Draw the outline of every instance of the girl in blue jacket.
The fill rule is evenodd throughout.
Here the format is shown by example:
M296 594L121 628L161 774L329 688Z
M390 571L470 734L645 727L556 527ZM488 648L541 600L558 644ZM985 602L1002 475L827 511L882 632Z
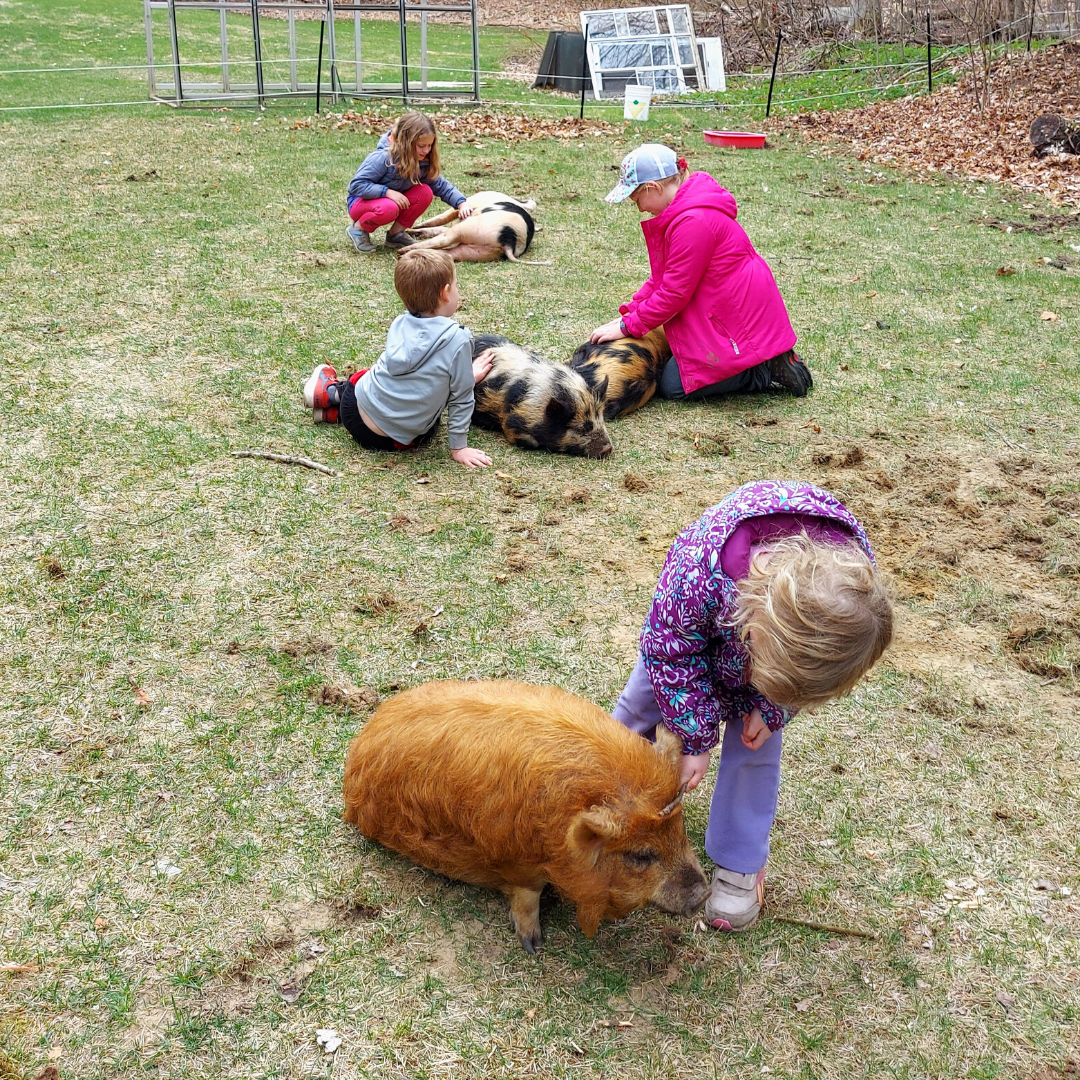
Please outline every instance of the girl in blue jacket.
M348 187L347 204L351 222L346 232L357 251L368 253L376 251L370 235L378 226L389 225L385 244L392 248L402 248L414 242L407 231L420 217L436 196L458 211L462 220L472 213L463 194L440 173L436 127L429 117L414 110L402 115L379 141L376 150L366 157Z

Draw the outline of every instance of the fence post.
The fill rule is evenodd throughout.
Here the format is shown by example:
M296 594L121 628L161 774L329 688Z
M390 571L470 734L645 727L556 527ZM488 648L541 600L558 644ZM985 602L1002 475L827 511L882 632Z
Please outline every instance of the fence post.
M325 17L320 23L320 33L317 68L316 97L316 115L321 114L321 77L324 37L326 26Z
M356 91L359 96L363 89L362 82L362 31L361 14L359 10L354 10L354 33L355 75Z
M298 90L297 51L296 47L295 13L291 8L288 12L288 38L290 62L290 90L295 94Z
M180 66L176 17L175 0L169 0L168 7L172 56L174 76L174 91L177 104L181 104L183 100L182 80Z
M147 68L149 96L153 98L157 96L153 38L152 11L149 0L144 0L144 17L147 52Z
M778 61L782 40L782 27L778 31L776 47L773 61L768 94L766 113L766 118L770 117L773 93L773 89L777 71Z
M1026 46L1026 52L1030 53L1036 12L1036 8L1037 0L1032 0L1032 4Z
M427 38L428 25L427 20L427 5L426 0L420 0L420 39L421 61L421 90L425 92L428 88Z
M409 92L408 57L406 10L405 0L398 0L400 36L401 64L402 94L403 105L408 106Z
M928 6L926 20L926 33L927 65L928 93L932 94L933 85L932 80L931 38L931 14Z
M472 38L473 76L474 100L480 102L480 61L478 37L478 9L477 0L471 0L470 7L470 23Z
M328 23L327 30L327 44L329 53L330 69L330 92L335 104L339 104L339 98L342 88L337 66L336 37L336 16L334 6L334 0L327 0Z
M261 109L265 106L264 80L262 63L260 17L258 0L251 0L255 62L256 84L258 102Z
M221 55L222 85L223 93L229 93L231 89L230 82L228 55L228 35L227 12L223 8L219 14L219 21L221 44Z
M581 87L579 119L583 119L586 88L586 77L589 69L588 62L587 48L589 33L589 25L587 19L583 39L583 56L581 76Z

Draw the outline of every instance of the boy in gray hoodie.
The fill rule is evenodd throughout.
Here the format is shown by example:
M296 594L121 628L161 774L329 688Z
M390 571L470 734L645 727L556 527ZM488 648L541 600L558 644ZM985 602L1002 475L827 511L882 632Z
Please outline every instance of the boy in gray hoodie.
M304 385L304 405L313 410L314 422L342 423L359 444L369 450L392 451L417 448L432 436L444 407L447 411L448 439L452 458L470 468L491 466L490 456L466 444L474 406L474 386L488 374L493 362L489 351L472 358L472 335L451 318L460 303L454 260L443 251L422 249L404 251L395 264L395 287L407 310L390 325L385 350L374 366L341 381L332 365L318 365Z

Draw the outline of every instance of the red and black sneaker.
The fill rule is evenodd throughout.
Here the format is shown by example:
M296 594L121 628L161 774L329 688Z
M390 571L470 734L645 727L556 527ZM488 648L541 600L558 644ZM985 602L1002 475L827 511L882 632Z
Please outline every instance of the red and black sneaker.
M805 397L813 384L812 376L808 368L793 350L790 350L765 362L773 384L788 390L796 397Z
M326 422L337 422L338 400L337 384L338 380L336 371L330 364L322 364L315 368L304 384L303 389L303 398L305 407L313 411L313 419L315 423ZM328 416L332 411L333 417Z

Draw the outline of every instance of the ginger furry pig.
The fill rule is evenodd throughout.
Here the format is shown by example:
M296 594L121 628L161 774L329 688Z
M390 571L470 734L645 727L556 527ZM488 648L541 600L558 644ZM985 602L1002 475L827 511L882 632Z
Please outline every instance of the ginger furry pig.
M439 873L509 895L513 926L524 949L532 954L540 944L539 900L549 882L576 907L578 924L587 936L594 935L601 920L616 920L648 904L685 916L697 908L708 893L707 881L684 833L679 772L681 749L677 739L662 729L654 746L625 729L599 707L557 688L505 681L469 682L439 681L408 690L383 703L354 740L345 763L345 817L366 836Z

